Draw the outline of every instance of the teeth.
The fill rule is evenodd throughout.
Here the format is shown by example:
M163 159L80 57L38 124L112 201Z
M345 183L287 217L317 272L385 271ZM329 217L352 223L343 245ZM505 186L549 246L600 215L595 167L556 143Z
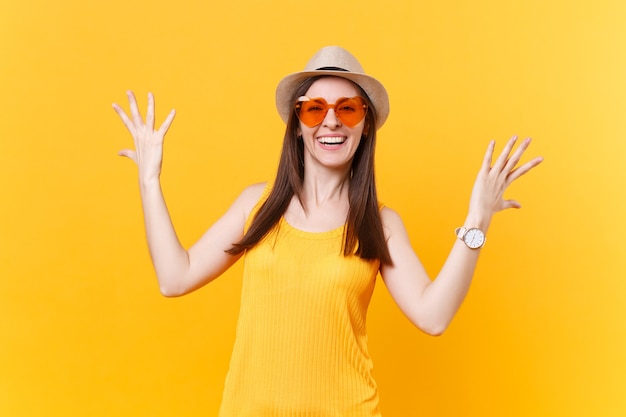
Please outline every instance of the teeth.
M346 138L344 137L332 136L334 137L323 137L318 139L319 142L325 144L340 144L344 142Z

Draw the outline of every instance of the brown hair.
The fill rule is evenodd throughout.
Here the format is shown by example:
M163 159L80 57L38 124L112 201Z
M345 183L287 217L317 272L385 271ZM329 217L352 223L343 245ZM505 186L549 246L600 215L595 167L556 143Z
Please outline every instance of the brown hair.
M346 227L344 234L343 252L345 256L356 254L361 258L369 260L378 259L384 264L391 264L391 259L386 242L380 216L374 176L374 157L376 140L375 111L368 96L359 86L355 84L368 103L368 111L366 115L366 131L353 158L349 191L349 208ZM299 122L294 110L289 116L276 178L269 196L256 215L244 237L226 252L235 255L253 247L264 238L282 217L294 195L300 199L304 177L304 149L303 142L297 138ZM323 77L313 77L304 81L292 96L292 102L305 93L313 83Z

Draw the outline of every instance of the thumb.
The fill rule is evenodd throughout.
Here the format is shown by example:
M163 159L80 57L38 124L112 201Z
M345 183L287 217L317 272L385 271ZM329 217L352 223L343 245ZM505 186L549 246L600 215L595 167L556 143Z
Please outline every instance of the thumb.
M136 151L128 149L123 149L125 150L120 150L118 153L119 156L125 157L130 159L137 164L137 156Z
M520 203L518 201L510 199L511 200L504 200L502 210L512 208L518 209L522 207Z

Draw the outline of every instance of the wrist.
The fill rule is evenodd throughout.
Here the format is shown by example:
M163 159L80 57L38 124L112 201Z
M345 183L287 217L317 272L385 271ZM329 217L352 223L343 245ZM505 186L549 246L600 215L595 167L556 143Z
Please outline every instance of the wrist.
M140 176L139 181L140 189L143 190L148 190L153 188L156 187L160 188L160 178L157 176L152 176L146 177Z
M466 246L471 249L478 249L484 246L486 239L485 233L481 229L474 227L469 227L464 226L460 227L457 227L454 232L458 239L465 243Z
M491 220L491 216L482 216L472 213L468 213L463 226L467 228L475 228L479 229L484 233L486 233L489 227Z

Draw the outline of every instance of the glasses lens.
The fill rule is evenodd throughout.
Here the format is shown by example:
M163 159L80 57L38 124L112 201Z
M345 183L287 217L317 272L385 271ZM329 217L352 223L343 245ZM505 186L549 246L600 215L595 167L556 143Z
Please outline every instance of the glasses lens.
M367 107L363 98L358 96L351 98L342 98L337 101L334 109L335 113L342 123L350 127L354 127L364 118Z
M299 110L298 115L300 120L306 125L310 127L313 127L321 124L325 117L329 107L327 103L324 99L320 98L317 98L306 101L299 101Z
M336 116L342 123L349 127L354 127L364 118L367 110L367 106L364 98L357 96L352 98L341 98L333 105L328 105L326 101L322 98L316 98L310 99L307 97L302 97L296 105L296 112L301 122L310 127L314 127L322 123L326 115L329 108L333 108Z

